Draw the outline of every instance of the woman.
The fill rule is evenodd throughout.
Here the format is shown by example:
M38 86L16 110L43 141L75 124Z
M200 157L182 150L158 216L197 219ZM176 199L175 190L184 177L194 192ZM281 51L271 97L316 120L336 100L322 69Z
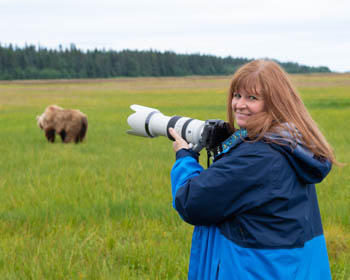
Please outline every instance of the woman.
M331 279L326 246L314 184L321 182L330 171L332 163L336 163L333 151L309 114L297 92L293 87L286 73L273 61L257 60L244 65L235 73L229 90L227 108L229 123L234 134L222 143L220 151L209 168L205 170L198 164L198 155L189 149L187 142L178 135L174 129L168 130L175 139L173 146L176 153L176 161L171 172L173 205L185 222L195 225L193 236L188 279ZM240 129L234 130L234 121Z

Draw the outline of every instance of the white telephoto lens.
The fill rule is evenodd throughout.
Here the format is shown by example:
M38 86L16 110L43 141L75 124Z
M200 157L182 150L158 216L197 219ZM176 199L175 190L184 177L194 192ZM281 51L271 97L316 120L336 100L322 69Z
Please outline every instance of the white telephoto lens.
M194 119L188 124L188 125L185 131L185 138L187 142L195 144L201 144L202 134L205 122L200 120Z
M159 110L152 108L134 104L129 107L136 112L129 116L127 120L129 125L132 129L126 132L130 134L138 136L148 137L167 136L169 139L174 140L169 133L168 130L171 126L175 129L177 133L189 143L197 147L201 148L201 144L202 134L205 122L200 120L188 118L189 117L175 116L171 117L163 115Z
M167 136L167 126L170 119L170 117L166 116L165 116L161 113L155 113L150 116L150 117L148 125L149 132L153 137L160 136Z
M162 114L156 109L135 104L130 106L131 109L135 111L135 113L134 113L128 117L127 121L129 125L132 129L127 131L128 134L136 135L137 136L150 137L154 137L150 135L149 134L147 130L147 126L145 125L148 120L149 115L154 114Z

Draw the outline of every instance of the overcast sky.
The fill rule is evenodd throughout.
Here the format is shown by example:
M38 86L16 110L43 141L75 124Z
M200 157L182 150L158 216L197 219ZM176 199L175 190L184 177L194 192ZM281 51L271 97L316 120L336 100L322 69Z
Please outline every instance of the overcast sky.
M333 71L350 71L350 0L238 0L151 0L147 1L133 0L0 0L0 42L2 46L11 44L22 47L26 44L38 45L49 48L69 47L72 42L80 49L110 49L118 51L122 49L172 51L179 53L195 53L248 58L273 58L283 62L291 61L312 66L327 66Z

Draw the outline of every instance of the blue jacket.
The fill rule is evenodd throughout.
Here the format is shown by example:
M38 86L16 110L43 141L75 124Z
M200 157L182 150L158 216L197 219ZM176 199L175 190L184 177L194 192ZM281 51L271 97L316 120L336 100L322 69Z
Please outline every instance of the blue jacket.
M237 279L241 280L258 279L331 279L330 269L314 183L320 183L331 169L331 163L316 158L299 144L294 150L287 145L279 145L262 141L253 143L244 141L238 137L232 138L228 145L223 145L224 150L205 171L198 162L198 155L189 150L183 149L176 153L176 161L171 172L173 205L183 220L195 226L193 234L188 279Z

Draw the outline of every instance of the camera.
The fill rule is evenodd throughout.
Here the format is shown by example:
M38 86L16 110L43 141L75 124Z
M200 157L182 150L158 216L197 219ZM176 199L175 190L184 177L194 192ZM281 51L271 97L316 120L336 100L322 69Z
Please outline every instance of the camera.
M170 140L174 140L172 136L169 133L169 128L174 128L177 133L186 141L189 143L191 149L196 152L200 152L204 148L206 148L208 152L214 152L219 144L228 138L232 133L229 128L228 123L218 119L211 119L204 121L181 116L174 116L170 117L164 115L157 109L134 104L129 107L136 112L128 117L127 122L132 129L127 132L128 134L147 137L167 136Z

